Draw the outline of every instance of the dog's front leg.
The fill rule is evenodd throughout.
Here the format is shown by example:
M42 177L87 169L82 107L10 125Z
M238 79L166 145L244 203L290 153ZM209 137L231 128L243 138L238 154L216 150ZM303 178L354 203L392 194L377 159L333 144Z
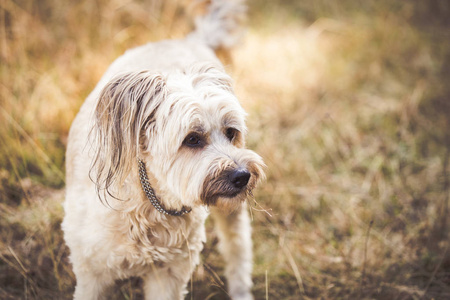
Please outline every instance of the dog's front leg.
M114 283L113 279L107 276L97 276L89 272L76 272L77 270L75 269L77 280L74 296L74 300L91 300L108 299L107 295L108 288ZM106 275L106 269L105 272Z
M185 295L187 294L187 284L190 278L190 271L191 269L189 260L179 262L174 263L169 267L154 269L143 278L144 284L145 300L151 300L155 299L162 300L183 300Z
M230 214L226 214L217 208L211 208L211 214L215 222L216 227L218 231L219 241L219 250L223 256L226 262L225 274L227 278L229 294L233 300L249 300L253 299L251 292L252 282L251 278L252 266L252 251L251 226L245 202L239 210Z

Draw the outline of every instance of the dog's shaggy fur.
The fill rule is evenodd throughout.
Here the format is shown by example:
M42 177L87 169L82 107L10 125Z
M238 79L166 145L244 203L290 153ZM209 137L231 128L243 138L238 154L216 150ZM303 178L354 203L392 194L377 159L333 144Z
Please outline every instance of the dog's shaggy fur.
M234 95L230 78L226 75L214 53L215 49L233 46L237 21L244 11L241 1L212 1L209 13L198 20L196 30L184 39L153 43L128 51L113 63L84 103L71 128L67 152L65 217L62 226L76 277L75 299L97 299L103 297L105 290L117 280L140 275L144 281L144 289L147 299L182 299L187 292L187 284L196 265L205 240L204 222L210 211L214 218L220 239L219 248L227 263L226 274L230 296L234 299L252 299L251 288L252 251L251 230L245 201L263 174L261 157L245 148L245 113ZM144 162L150 183L163 207L169 210L177 211L187 208L190 212L181 216L166 215L157 210L146 197L140 182L138 159Z

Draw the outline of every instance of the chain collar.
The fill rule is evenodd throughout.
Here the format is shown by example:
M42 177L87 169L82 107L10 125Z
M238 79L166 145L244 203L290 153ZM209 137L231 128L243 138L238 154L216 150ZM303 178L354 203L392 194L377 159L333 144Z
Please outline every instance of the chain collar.
M139 174L141 185L146 196L153 206L161 213L166 215L177 216L182 216L185 214L189 213L193 210L184 206L182 208L180 211L172 210L167 210L158 199L155 194L153 189L149 183L146 169L145 164L142 160L138 158Z

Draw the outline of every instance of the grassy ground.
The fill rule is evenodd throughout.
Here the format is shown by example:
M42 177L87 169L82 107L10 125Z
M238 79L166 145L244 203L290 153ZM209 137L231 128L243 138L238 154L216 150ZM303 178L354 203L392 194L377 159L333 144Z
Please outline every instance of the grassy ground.
M250 3L249 29L242 45L233 51L233 66L228 67L236 82L236 90L249 115L248 146L262 155L268 165L267 180L256 193L258 204L253 211L255 265L254 269L255 299L450 299L449 199L450 171L450 6L446 0L418 1L356 1L294 0L254 1ZM150 41L183 36L191 25L187 6L176 1L58 1L0 0L0 299L70 299L75 282L60 229L64 191L64 152L69 126L80 105L110 63L126 49ZM208 226L208 241L203 254L204 264L196 271L188 299L227 299L223 274L223 263L214 246L217 242L212 226ZM137 278L119 283L114 299L141 299L142 295Z

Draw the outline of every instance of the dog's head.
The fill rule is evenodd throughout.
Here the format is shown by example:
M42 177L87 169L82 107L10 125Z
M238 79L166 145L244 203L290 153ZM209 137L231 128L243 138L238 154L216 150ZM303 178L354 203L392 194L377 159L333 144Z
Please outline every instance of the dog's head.
M97 175L95 179L98 188L110 191L123 185L137 163L138 158L144 161L151 178L150 182L155 189L162 203L167 207L173 209L200 204L213 205L234 209L245 199L263 175L263 160L255 153L245 148L245 112L234 95L229 76L220 68L202 65L197 65L183 72L176 72L165 75L157 74L147 71L125 74L111 81L102 91L96 110L96 156L93 166Z

